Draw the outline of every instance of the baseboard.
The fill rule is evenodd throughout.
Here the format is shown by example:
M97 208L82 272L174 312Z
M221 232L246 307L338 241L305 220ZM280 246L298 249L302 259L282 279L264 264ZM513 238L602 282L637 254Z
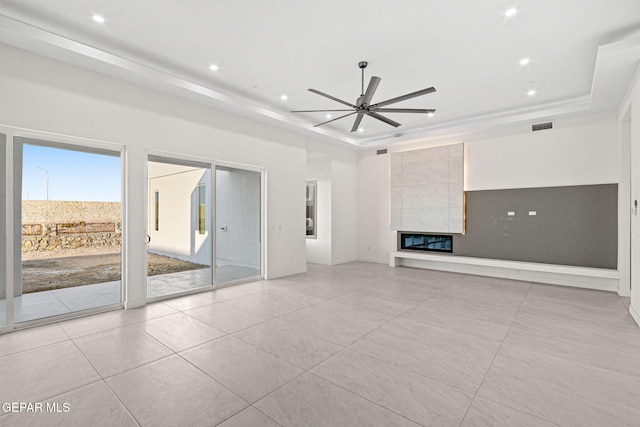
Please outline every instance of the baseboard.
M635 310L633 306L630 305L629 307L629 311L632 317L638 326L640 327L640 314Z
M631 296L631 292L630 289L622 289L618 288L617 291L618 295L622 297L629 297Z
M383 264L387 264L387 259L372 258L366 257L358 257L358 261L374 263Z
M124 308L127 309L132 309L141 307L145 306L147 302L146 299L140 299L136 300L125 300L124 304Z
M478 258L416 253L398 252L392 252L390 256L390 266L404 266L437 270L525 281L616 292L619 290L619 275L617 270L577 267L548 264L532 263Z

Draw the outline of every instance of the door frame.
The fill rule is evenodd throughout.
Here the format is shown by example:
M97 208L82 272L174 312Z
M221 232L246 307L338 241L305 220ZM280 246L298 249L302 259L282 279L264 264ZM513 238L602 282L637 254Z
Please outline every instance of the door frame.
M91 152L91 150L117 153L120 160L120 209L122 242L127 234L125 217L126 205L126 172L125 168L127 154L125 145L107 141L57 134L46 132L0 125L0 133L6 134L6 163L5 168L6 190L6 205L5 222L7 241L4 250L8 250L4 253L7 268L5 273L6 287L6 324L0 327L0 333L17 330L78 317L78 315L87 315L120 309L124 306L127 286L127 274L125 258L125 245L121 244L120 303L71 312L18 323L14 322L15 312L14 300L16 279L21 278L21 240L22 210L21 205L22 193L17 191L22 185L22 165L16 165L17 159L17 150L21 151L25 142L17 141L16 138L29 139L39 142L35 145L46 147L80 151ZM20 176L16 176L16 172L20 172Z
M211 200L211 214L207 225L212 229L211 248L211 255L212 285L159 297L146 298L147 303L155 302L198 293L205 292L224 287L236 285L257 279L255 277L245 280L234 281L220 285L216 283L216 270L215 266L216 254L216 175L215 171L217 166L246 170L260 173L260 281L266 277L267 271L266 239L267 235L266 226L267 217L266 212L266 168L259 166L217 159L161 150L145 149L145 211L147 215L145 235L149 234L149 175L148 164L151 159L165 160L170 164L172 159L178 162L187 162L210 167L211 173L211 183L208 195ZM144 295L147 295L147 281L144 285ZM148 263L146 252L144 258L146 263Z

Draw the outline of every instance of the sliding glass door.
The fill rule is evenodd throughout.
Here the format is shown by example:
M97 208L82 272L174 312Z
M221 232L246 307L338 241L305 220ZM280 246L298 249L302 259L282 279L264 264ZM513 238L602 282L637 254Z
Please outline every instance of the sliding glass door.
M7 293L8 289L7 284L7 258L6 253L7 245L5 244L7 241L6 217L7 210L6 177L6 168L7 152L6 135L0 133L0 242L2 242L0 245L0 332L7 324Z
M155 156L150 156L148 163L148 264L147 299L160 298L175 294L184 293L212 286L212 240L211 225L212 220L211 197L211 168L209 164Z
M261 245L261 172L225 166L216 166L216 190L215 194L216 206L216 285L223 285L252 278L260 279L261 275L262 262Z
M18 324L55 316L101 308L121 306L121 161L119 151L17 137L14 140L14 167L15 195L19 197L18 206L13 206L20 229L14 238L19 240L19 254L15 254L18 263L14 266L14 323Z

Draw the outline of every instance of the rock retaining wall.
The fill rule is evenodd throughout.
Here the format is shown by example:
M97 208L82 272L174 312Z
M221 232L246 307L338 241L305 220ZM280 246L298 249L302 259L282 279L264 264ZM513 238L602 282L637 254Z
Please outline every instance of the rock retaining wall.
M87 247L120 246L121 240L120 203L108 202L34 201L22 201L22 251L49 251Z
M24 224L22 238L22 251L42 251L46 250L50 251L64 249L76 249L82 247L93 247L116 246L121 245L121 234L120 223L55 223L53 224ZM104 231L97 231L101 228ZM37 234L36 231L42 231Z

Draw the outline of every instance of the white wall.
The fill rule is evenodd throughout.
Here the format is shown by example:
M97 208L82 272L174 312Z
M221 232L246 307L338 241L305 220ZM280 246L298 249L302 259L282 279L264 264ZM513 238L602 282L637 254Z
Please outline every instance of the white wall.
M318 214L319 218L318 239L307 239L307 253L308 261L322 264L333 265L357 260L358 218L357 191L357 154L353 151L326 144L318 144L311 141L307 144L308 150L313 155L307 159L307 179L313 179L318 180Z
M328 265L332 265L332 221L332 196L331 173L331 158L327 155L319 154L307 159L307 179L317 181L316 196L317 215L316 220L316 229L317 237L314 239L310 238L306 239L307 257L307 262Z
M560 119L556 120L554 130L531 133L530 124L486 133L471 134L461 138L424 143L419 142L388 150L395 152L440 145L465 142L465 191L497 189L617 183L619 172L619 154L616 118L614 114L600 114ZM358 200L359 220L358 259L384 263L389 263L389 252L396 249L396 235L390 231L389 173L390 155L377 155L374 150L358 153Z
M127 306L141 305L145 302L147 217L146 168L147 152L178 153L202 159L214 159L266 167L266 183L267 251L266 272L268 279L306 271L305 242L305 220L306 138L293 133L177 98L0 44L0 94L0 125L109 142L125 147L125 238L124 245L125 281L128 285Z
M631 159L630 170L630 201L637 200L640 205L640 66L639 66L625 98L620 108L619 120L621 127L621 137L625 137L624 132L628 132L627 140L630 144L630 155ZM636 322L640 325L640 223L639 214L630 215L631 251L625 255L630 257L631 275L631 302L630 311Z
M355 153L349 153L348 158L334 158L331 163L332 183L332 202L331 206L332 222L332 236L331 240L332 254L332 264L339 264L357 260L357 228L358 222L357 211L357 180L356 157Z

